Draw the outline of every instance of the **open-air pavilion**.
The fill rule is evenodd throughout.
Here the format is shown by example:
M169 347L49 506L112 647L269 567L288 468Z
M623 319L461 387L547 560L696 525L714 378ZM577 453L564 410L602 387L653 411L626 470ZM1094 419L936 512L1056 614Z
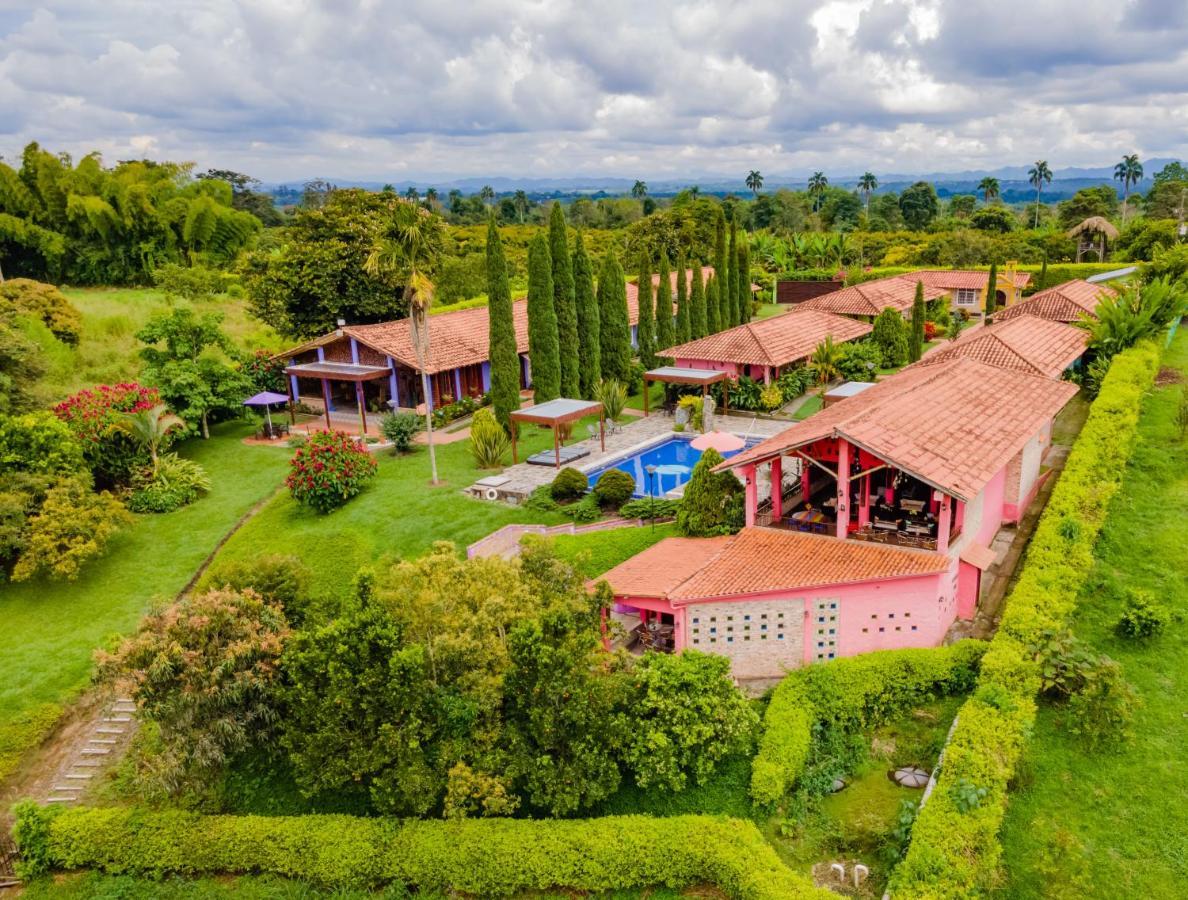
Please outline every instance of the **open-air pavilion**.
M730 377L729 373L720 370L689 368L673 366L664 366L645 372L643 376L643 401L645 417L649 415L649 391L651 382L696 386L701 386L703 396L707 396L711 385L726 380ZM723 391L723 411L727 410L728 398L728 391Z
M603 406L600 402L566 398L558 398L530 407L511 412L509 417L514 426L511 430L513 459L513 465L518 461L515 423L524 422L546 426L552 428L554 439L554 462L556 468L560 468L562 460L559 426L571 424L589 415L598 413L601 448L605 451L605 419Z
M363 435L367 433L366 402L363 389L364 382L389 378L390 372L388 367L339 362L315 361L287 366L284 371L290 378L290 394L293 393L294 378L311 378L320 380L322 389L327 429L333 429L331 422L331 413L333 406L330 395L330 381L349 382L354 384ZM298 400L294 395L293 402Z

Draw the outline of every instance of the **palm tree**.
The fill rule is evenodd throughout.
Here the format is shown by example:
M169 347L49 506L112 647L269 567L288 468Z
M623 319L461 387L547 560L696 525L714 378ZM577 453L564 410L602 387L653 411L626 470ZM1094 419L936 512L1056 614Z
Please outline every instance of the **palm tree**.
M438 201L438 193L435 187L428 187L425 193L425 199L428 207L431 211L435 209Z
M517 212L519 223L523 225L525 215L529 207L529 200L525 191L521 189L516 191L513 196L513 204Z
M1123 156L1122 161L1114 167L1114 179L1122 182L1124 188L1123 211L1122 216L1124 224L1127 217L1129 192L1131 186L1138 183L1143 178L1143 168L1136 153Z
M413 203L419 202L420 196L416 187L410 185L405 192L405 198L409 201Z
M818 209L821 197L828 185L828 179L822 172L817 171L808 179L808 192L813 196L814 200L813 206L814 212Z
M645 181L640 180L636 180L631 190L631 196L636 199L643 199L648 194L648 187Z
M834 380L841 377L840 365L843 357L843 350L841 346L834 343L831 335L827 335L824 340L818 344L811 357L811 362L815 369L817 381L824 392L824 387Z
M700 189L699 185L694 185L689 188L690 195L695 199L699 198Z
M152 472L155 477L159 464L159 448L174 428L185 426L185 422L179 417L169 412L165 404L158 404L153 407L126 414L116 422L116 427L130 436L135 443L148 450L150 456Z
M385 232L372 248L364 264L365 271L370 275L393 279L403 277L403 293L408 305L412 338L420 370L425 404L426 427L433 485L438 483L438 478L432 428L433 400L430 379L426 371L430 345L428 312L433 302L435 286L425 271L431 270L442 252L443 232L440 219L419 207L408 203L397 203L385 228Z
M977 189L983 193L983 197L984 203L988 204L994 199L998 199L1000 195L1000 186L997 178L990 176L985 176L979 183Z
M1029 183L1037 189L1034 227L1038 228L1038 221L1040 206L1040 199L1043 185L1045 182L1050 183L1052 180L1052 172L1046 160L1038 160L1029 171Z
M478 195L481 202L485 205L489 205L491 201L493 201L496 195L494 189L489 185L484 185L480 190Z
M869 206L870 198L873 192L878 186L878 181L876 176L867 170L860 178L857 185L864 198L865 211L869 216Z
M757 170L750 170L745 180L746 187L752 191L754 197L757 197L758 191L763 187L763 175Z

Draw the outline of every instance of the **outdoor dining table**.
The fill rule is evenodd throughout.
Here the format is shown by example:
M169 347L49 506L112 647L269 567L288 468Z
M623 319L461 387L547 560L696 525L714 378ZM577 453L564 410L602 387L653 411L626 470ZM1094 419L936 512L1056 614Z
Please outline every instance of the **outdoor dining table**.
M790 514L789 519L798 523L811 524L821 523L826 521L826 516L820 511L815 509L811 510L806 509L794 512Z

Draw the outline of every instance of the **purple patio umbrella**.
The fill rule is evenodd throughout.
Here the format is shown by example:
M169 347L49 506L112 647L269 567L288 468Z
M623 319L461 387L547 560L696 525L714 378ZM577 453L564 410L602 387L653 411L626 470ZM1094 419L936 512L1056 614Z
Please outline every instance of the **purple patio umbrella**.
M264 407L269 431L271 434L272 426L269 407L274 404L285 403L289 402L289 397L275 392L263 391L243 401L243 406Z

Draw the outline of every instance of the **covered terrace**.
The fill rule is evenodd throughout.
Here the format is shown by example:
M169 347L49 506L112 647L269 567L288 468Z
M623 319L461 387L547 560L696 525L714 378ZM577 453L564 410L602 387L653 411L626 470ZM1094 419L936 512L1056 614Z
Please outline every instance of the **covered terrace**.
M333 430L331 415L334 409L331 384L335 382L352 385L356 400L361 429L365 436L368 432L366 408L367 404L363 386L365 382L389 379L390 369L385 366L380 366L319 360L287 366L284 371L289 376L290 408L300 399L294 393L298 378L316 379L320 381L327 429Z
M603 406L600 402L566 398L558 398L533 406L511 412L509 417L514 426L511 430L513 465L518 462L518 456L515 424L521 422L537 424L551 428L554 436L553 463L558 470L563 462L570 462L585 455L589 452L576 451L577 455L564 455L559 428L573 424L586 417L595 414L599 415L599 432L601 449L605 452L605 418ZM529 458L528 462L546 463L548 454L545 452ZM566 453L574 448L563 448Z
M643 394L644 416L649 416L649 401L650 387L653 382L686 386L701 386L703 397L708 396L710 385L730 379L730 375L725 371L689 367L665 366L645 372L643 378ZM728 413L728 392L723 392L723 414Z

